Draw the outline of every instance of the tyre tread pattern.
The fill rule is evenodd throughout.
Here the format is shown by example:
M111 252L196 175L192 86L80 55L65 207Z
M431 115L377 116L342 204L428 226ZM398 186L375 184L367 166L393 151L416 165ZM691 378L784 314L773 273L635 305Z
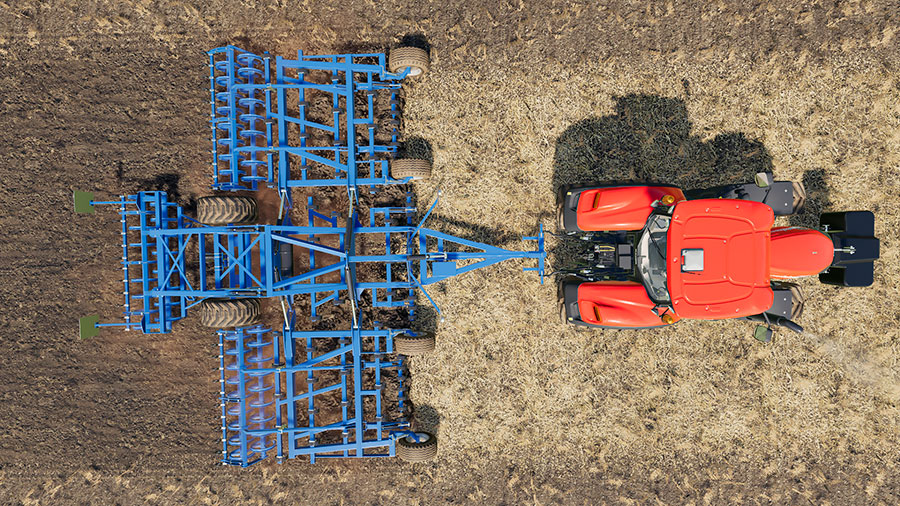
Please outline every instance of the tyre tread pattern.
M403 71L408 67L416 67L420 69L423 74L429 71L430 63L430 59L428 53L423 49L416 47L399 47L389 51L388 63L389 71L393 73L398 73Z
M201 303L201 324L208 327L221 328L246 326L258 323L260 318L259 302L255 299L245 298L241 299L214 299L206 300Z
M432 165L430 161L421 159L403 158L399 158L392 161L390 167L391 176L395 179L404 179L410 177L414 180L419 180L431 177L432 173Z
M219 226L230 224L241 225L255 223L258 218L258 206L255 198L242 196L209 196L198 199L197 214L198 221L206 225Z
M432 352L436 346L436 341L434 336L430 334L424 334L419 336L399 335L394 337L394 348L397 353L409 356L422 355Z
M427 442L417 443L407 441L405 437L397 440L396 451L397 456L403 460L409 462L423 462L434 459L437 454L437 437L429 433L430 438Z

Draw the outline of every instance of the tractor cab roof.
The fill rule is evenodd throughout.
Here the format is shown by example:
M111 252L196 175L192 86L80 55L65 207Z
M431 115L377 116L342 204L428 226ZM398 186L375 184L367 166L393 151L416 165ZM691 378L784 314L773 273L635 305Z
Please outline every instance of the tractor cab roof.
M770 233L774 218L772 208L764 204L750 201L726 199L703 199L679 202L673 210L667 241L667 282L674 312L683 318L706 319L734 318L761 313L771 307L773 300L769 271Z

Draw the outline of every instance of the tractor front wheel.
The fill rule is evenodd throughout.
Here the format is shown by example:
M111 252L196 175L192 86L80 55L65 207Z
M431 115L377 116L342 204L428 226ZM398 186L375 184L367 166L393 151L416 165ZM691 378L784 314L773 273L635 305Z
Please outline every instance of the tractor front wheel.
M560 202L557 205L557 224L559 232L564 233L566 232L565 225L564 203Z
M798 182L792 182L792 192L793 196L792 203L792 214L796 214L801 211L807 199L807 195L805 187L802 183Z

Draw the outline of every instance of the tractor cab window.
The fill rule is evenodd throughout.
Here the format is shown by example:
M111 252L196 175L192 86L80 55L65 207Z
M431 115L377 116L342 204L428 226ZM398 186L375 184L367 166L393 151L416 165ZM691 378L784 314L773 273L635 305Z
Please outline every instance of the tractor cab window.
M651 299L658 303L665 303L670 301L670 296L667 289L666 258L667 234L671 218L666 215L652 215L643 231L638 243L636 257L637 270Z

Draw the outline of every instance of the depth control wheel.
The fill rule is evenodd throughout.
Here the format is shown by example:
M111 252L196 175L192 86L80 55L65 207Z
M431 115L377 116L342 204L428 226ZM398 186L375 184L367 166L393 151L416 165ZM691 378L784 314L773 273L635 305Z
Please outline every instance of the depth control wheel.
M390 174L393 179L400 179L411 178L414 180L420 180L429 178L432 174L432 165L430 161L422 159L406 158L399 158L392 161L390 165Z
M430 334L423 334L417 336L399 335L394 337L394 348L397 353L409 356L422 355L432 352L436 346L435 336Z
M437 454L437 440L436 436L427 432L420 432L416 431L414 436L408 435L397 440L396 451L397 456L403 460L409 462L422 462L434 459Z
M421 75L428 71L430 66L430 59L428 53L423 49L416 47L399 47L390 51L388 61L388 68L390 72L395 73L403 72L406 68L410 68L409 76L413 77Z

